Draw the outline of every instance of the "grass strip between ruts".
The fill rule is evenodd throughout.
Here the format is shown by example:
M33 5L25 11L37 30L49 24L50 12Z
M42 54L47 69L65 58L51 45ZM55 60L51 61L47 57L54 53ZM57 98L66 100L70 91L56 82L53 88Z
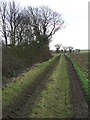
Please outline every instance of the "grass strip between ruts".
M32 111L29 116L31 118L71 118L72 116L72 109L71 111L72 107L70 101L70 90L69 92L70 88L69 83L70 82L68 76L67 70L66 63L64 56L62 55L60 58L59 64L58 64L56 68L51 75L46 84L46 87L45 88L41 93L35 102L34 106L33 107Z

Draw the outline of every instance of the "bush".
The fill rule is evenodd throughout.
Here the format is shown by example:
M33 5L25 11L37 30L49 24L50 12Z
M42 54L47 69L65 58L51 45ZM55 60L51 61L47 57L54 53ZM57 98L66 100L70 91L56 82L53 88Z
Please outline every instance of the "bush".
M46 46L39 48L38 45L33 44L29 45L23 44L24 45L10 47L10 46L7 47L3 45L2 50L2 72L3 76L9 77L13 77L18 75L18 73L19 73L25 69L31 66L36 63L42 62L48 60L51 56L51 52L49 51L49 47Z

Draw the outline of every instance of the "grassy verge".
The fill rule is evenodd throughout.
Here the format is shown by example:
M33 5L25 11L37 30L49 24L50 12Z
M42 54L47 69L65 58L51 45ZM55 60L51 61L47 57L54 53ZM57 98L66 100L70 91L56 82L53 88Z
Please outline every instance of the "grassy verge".
M90 50L81 50L80 53L85 53L90 52Z
M73 63L74 65L74 67L82 83L82 85L86 93L87 95L88 93L88 78L86 74L85 75L85 71L84 73L77 64Z
M89 78L85 72L81 69L80 68L77 64L73 63L75 69L81 81L83 89L84 89L88 97L88 103L90 100L90 88L89 83L90 85Z
M28 72L24 74L24 75L17 78L16 77L16 82L14 83L10 83L7 87L3 89L2 94L2 105L3 109L8 106L12 101L13 103L13 99L17 96L20 95L20 94L23 90L24 89L29 86L32 82L33 81L41 74L42 74L42 73L48 66L54 62L57 57L58 56L54 56L53 58L47 61L37 65L37 66L33 68Z
M32 118L69 118L67 117L71 118L72 116L71 106L70 102L69 89L69 83L68 74L66 68L66 62L63 55L62 55L58 65L48 80L47 84L46 82L46 86L45 88L41 93L37 99L31 113L29 117Z

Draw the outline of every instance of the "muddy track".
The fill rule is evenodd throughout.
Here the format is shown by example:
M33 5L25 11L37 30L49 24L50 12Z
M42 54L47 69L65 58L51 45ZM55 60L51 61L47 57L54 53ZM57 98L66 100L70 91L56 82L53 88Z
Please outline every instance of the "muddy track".
M70 59L65 55L65 58L67 62L67 66L70 82L70 93L71 97L70 95L71 98L72 108L74 116L72 117L77 118L88 118L88 113L89 115L88 110L88 106L85 93L82 87L80 79L77 74Z
M40 93L45 87L45 83L46 83L48 78L58 63L60 58L60 56L58 56L56 60L50 65L49 65L41 75L39 75L37 79L32 82L33 83L29 85L28 88L27 88L24 90L23 91L20 95L21 96L15 97L17 98L13 101L14 102L10 104L7 108L2 111L3 117L4 118L28 118L28 116L32 110L33 104L34 106L35 101L40 94Z

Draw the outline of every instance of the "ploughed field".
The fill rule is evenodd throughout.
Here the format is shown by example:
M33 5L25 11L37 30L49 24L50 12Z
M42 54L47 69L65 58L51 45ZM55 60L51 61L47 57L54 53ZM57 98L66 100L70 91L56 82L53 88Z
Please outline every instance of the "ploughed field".
M51 59L47 61L33 66L28 72L24 73L18 77L13 82L9 83L3 87L2 94L2 110L3 118L88 118L89 116L88 108L89 104L88 105L89 97L89 93L90 95L88 84L89 77L88 76L88 66L89 64L88 59L88 55L90 54L84 53L70 53L72 54L68 54L54 55Z

